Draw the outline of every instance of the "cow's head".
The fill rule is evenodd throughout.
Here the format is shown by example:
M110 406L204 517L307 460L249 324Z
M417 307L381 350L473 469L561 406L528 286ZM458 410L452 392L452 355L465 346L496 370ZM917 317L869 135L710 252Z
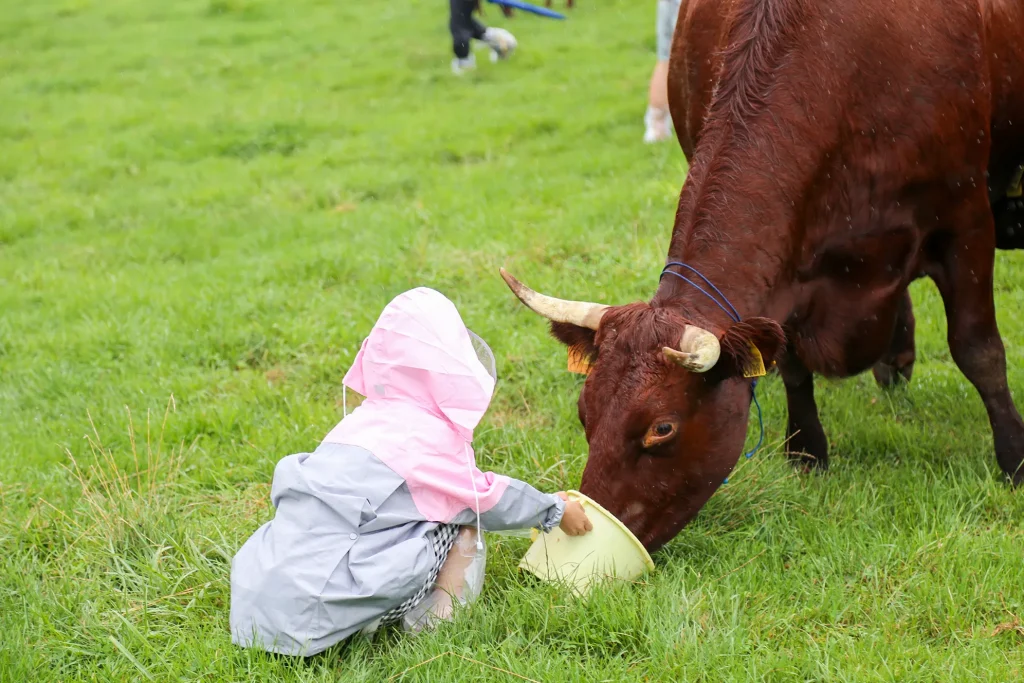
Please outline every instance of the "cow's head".
M580 489L624 522L649 550L655 550L675 536L706 502L731 471L744 447L752 388L743 373L753 360L752 346L759 351L765 364L770 364L784 344L781 326L768 318L753 318L719 329L687 319L677 306L637 303L615 307L557 299L536 293L502 270L502 277L524 305L551 321L554 336L584 357L591 367L578 401L578 413L590 447Z

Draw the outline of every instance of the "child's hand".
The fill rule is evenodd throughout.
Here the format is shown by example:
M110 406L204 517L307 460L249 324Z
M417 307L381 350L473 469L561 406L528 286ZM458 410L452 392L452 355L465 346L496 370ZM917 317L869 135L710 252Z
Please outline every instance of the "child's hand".
M562 519L559 526L564 533L569 536L581 536L593 529L592 524L587 517L581 504L577 501L570 501L565 491L557 493L566 503Z

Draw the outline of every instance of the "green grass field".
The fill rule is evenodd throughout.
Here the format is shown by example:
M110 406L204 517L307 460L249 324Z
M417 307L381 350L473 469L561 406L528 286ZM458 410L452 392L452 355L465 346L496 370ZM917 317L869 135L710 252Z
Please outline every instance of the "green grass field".
M534 287L570 297L622 303L653 294L686 165L677 145L641 145L647 79L653 62L654 2L588 0L564 23L486 11L485 20L516 31L522 50L512 60L458 79L450 75L446 6L440 1L125 0L1 1L0 31L0 681L171 681L1007 681L1024 679L1024 496L1001 483L981 402L949 358L940 300L930 282L914 285L920 337L917 372L910 390L885 396L868 377L819 384L818 398L835 457L827 476L798 476L779 453L786 407L778 379L763 383L769 446L738 469L691 526L655 558L659 569L644 582L601 591L587 604L524 578L515 568L527 541L493 537L485 595L454 623L415 638L393 633L353 641L306 662L233 648L228 633L229 558L269 515L269 481L278 458L312 448L341 417L341 378L384 303L402 290L425 284L445 292L496 352L501 380L496 401L477 438L480 464L551 490L577 487L587 447L574 413L580 379L565 372L565 355L539 320L516 303L496 273L504 264ZM997 300L1014 390L1024 390L1024 257L999 254Z

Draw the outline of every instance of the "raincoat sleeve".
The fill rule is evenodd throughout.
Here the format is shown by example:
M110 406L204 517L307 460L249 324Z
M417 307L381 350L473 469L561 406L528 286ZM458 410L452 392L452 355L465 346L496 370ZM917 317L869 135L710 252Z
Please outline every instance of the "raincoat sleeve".
M560 523L565 509L565 503L558 495L542 493L527 483L511 478L508 487L495 505L480 515L480 525L484 531L498 531L535 528L548 532ZM465 509L452 520L455 524L476 525L476 513L471 509Z

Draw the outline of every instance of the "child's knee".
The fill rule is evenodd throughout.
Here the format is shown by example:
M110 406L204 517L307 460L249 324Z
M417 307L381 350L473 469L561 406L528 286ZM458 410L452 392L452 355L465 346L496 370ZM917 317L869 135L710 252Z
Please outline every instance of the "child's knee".
M462 526L459 531L455 541L454 546L467 551L471 549L475 552L477 539L477 528L470 526Z

